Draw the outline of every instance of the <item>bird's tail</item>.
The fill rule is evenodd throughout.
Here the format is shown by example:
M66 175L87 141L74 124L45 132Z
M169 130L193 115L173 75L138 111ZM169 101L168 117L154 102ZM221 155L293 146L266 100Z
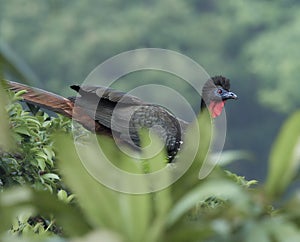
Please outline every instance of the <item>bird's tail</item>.
M38 88L34 88L26 85L15 82L9 81L5 81L5 84L10 91L17 92L23 90L27 91L22 96L23 99L28 103L33 104L46 109L63 115L68 117L72 117L73 107L74 107L74 103L68 99L58 95Z
M27 91L22 96L25 102L32 104L63 115L64 116L69 117L81 124L87 129L94 132L101 134L106 134L110 135L110 132L104 127L97 122L88 115L87 115L83 109L74 105L74 100L65 98L54 93L49 92L41 89L28 86L24 84L19 83L5 80L3 84L8 89L14 92L17 92L23 90Z

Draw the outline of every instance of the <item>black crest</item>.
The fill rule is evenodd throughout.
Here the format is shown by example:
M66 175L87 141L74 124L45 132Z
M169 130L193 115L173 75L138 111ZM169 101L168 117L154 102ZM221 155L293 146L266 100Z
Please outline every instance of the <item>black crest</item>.
M216 76L212 77L212 79L214 83L216 86L220 86L224 89L228 91L230 90L230 80L227 78L223 76Z

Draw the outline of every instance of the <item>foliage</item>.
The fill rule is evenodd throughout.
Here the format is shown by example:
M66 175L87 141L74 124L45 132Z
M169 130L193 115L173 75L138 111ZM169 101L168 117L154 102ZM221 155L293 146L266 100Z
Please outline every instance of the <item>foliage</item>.
M11 150L14 146L13 141L11 137L11 134L9 129L8 118L7 111L6 113L5 107L7 104L7 97L4 91L5 90L0 89L0 103L2 104L0 108L0 118L1 116L0 123L0 134L1 132L0 141L0 148L1 146L0 152L7 151Z
M269 161L269 174L267 179L266 188L270 196L279 195L283 193L286 189L299 170L300 158L300 125L299 127L300 119L300 112L298 111L289 118L284 125L276 141L273 146L270 156Z
M69 120L61 116L54 118L50 118L48 114L40 111L34 116L29 112L24 110L22 106L17 101L22 100L22 91L15 94L9 93L10 97L9 103L5 94L1 88L1 96L3 103L7 103L5 110L1 116L1 123L3 143L9 141L9 145L1 145L0 168L0 184L1 192L16 185L24 185L29 186L38 191L48 191L52 193L57 194L60 199L70 203L74 195L68 195L58 173L55 163L56 157L51 136L54 131L60 130L65 133L69 132L71 126ZM20 218L15 220L14 224L11 231L14 233L22 233L27 231L31 232L38 232L43 233L49 231L59 231L60 229L54 224L54 220L49 217L38 217L35 219L28 215L24 215ZM47 231L43 231L45 226ZM9 123L5 118L7 116Z
M12 151L8 152L3 151L1 155L1 163L0 167L1 173L1 185L7 187L17 184L29 184L37 189L44 190L56 191L62 187L59 183L60 178L57 172L54 164L55 158L55 153L53 149L53 142L51 138L52 131L58 128L64 132L70 131L70 122L64 118L60 116L56 118L50 118L47 113L39 112L36 116L32 116L28 111L24 111L20 103L16 103L17 100L21 100L22 91L13 96L13 100L6 108L10 121L9 125L17 148Z
M296 51L298 44L297 40L300 36L297 30L300 22L299 11L299 7L291 11L288 17L284 17L282 23L278 26L270 28L266 33L260 36L245 48L245 55L250 59L249 63L249 67L254 75L263 80L260 85L260 89L258 92L258 97L262 103L276 111L287 112L293 110L299 106L300 102L299 96L297 90L298 85L296 80L300 77L297 70L299 70L300 66L298 60L300 57L299 51ZM269 89L271 85L273 88Z
M105 241L109 242L118 241L222 241L298 241L300 237L300 223L299 198L296 193L289 196L288 201L281 201L281 197L275 197L273 191L278 195L283 192L290 183L295 174L290 172L285 173L285 186L277 190L279 184L276 180L280 171L271 168L269 177L277 182L269 182L260 187L253 187L254 181L247 181L243 178L217 167L210 176L202 181L198 181L198 172L204 158L203 153L198 153L195 161L184 176L171 186L158 192L143 194L129 194L115 191L98 182L94 177L90 175L77 155L74 144L70 136L66 133L54 136L56 148L53 157L63 178L64 183L76 194L76 202L63 190L58 190L58 182L41 183L39 179L27 180L26 175L22 174L27 185L19 187L9 188L5 185L0 197L0 210L2 221L0 228L3 241L84 241ZM12 130L17 142L21 142L18 149L34 144L27 143L22 139L28 136L27 131L34 139L43 133L45 140L38 145L40 152L51 139L47 136L60 126L64 131L69 130L69 122L63 121L61 117L44 119L45 114L40 112L35 116L31 116L21 109L20 104L10 103L7 108L10 114L10 122L14 124ZM119 168L128 171L144 171L145 163L131 160L119 152L111 139L103 136L98 139L105 145L104 149L120 162ZM284 152L285 146L277 145L281 142L286 142L286 133L290 138L295 132L289 132L297 127L299 115L295 114L283 127L282 132L274 147L278 153ZM32 163L31 171L33 177L37 176L37 172L40 168L36 159L40 156L32 156L26 163ZM149 160L147 166L147 173L154 171L161 160L161 156L156 156L153 160ZM13 130L26 122L33 129L19 133ZM293 162L286 162L285 167L288 172L293 166ZM52 173L53 165L45 161L48 170ZM271 158L269 163L276 166L278 161ZM36 154L35 148L25 152ZM93 157L93 146L88 153ZM23 158L21 156L14 159L21 162ZM13 98L19 101L19 93ZM202 150L207 149L207 145L203 145ZM201 125L206 131L207 126ZM5 232L10 228L10 234ZM17 233L22 237L15 237ZM12 110L18 111L16 115ZM146 179L144 185L148 185ZM34 183L43 184L38 186ZM206 121L202 119L202 124Z

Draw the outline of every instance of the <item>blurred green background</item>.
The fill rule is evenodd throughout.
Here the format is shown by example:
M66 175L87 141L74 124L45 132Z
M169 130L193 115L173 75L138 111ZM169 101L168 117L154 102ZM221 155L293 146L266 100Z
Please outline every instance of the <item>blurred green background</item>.
M232 89L239 95L239 102L228 102L227 109L228 133L225 149L246 150L253 153L253 159L249 161L240 161L231 165L231 170L250 179L262 179L265 175L269 151L272 143L284 119L299 106L300 53L299 49L300 31L300 2L295 0L278 1L256 0L251 1L231 0L227 1L207 0L147 0L142 1L102 0L73 1L61 0L36 1L32 0L0 0L0 70L5 77L12 80L25 82L67 96L72 94L68 86L73 83L81 83L94 68L103 61L119 53L133 49L153 47L170 49L189 56L203 66L211 76L221 74L231 79ZM135 77L147 80L160 76L140 74Z

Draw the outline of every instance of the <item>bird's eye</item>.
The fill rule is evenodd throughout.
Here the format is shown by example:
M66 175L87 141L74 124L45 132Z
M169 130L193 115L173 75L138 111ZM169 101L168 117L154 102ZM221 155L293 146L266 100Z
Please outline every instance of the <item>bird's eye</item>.
M222 94L223 90L222 92L222 89L219 89L217 90L218 94Z

